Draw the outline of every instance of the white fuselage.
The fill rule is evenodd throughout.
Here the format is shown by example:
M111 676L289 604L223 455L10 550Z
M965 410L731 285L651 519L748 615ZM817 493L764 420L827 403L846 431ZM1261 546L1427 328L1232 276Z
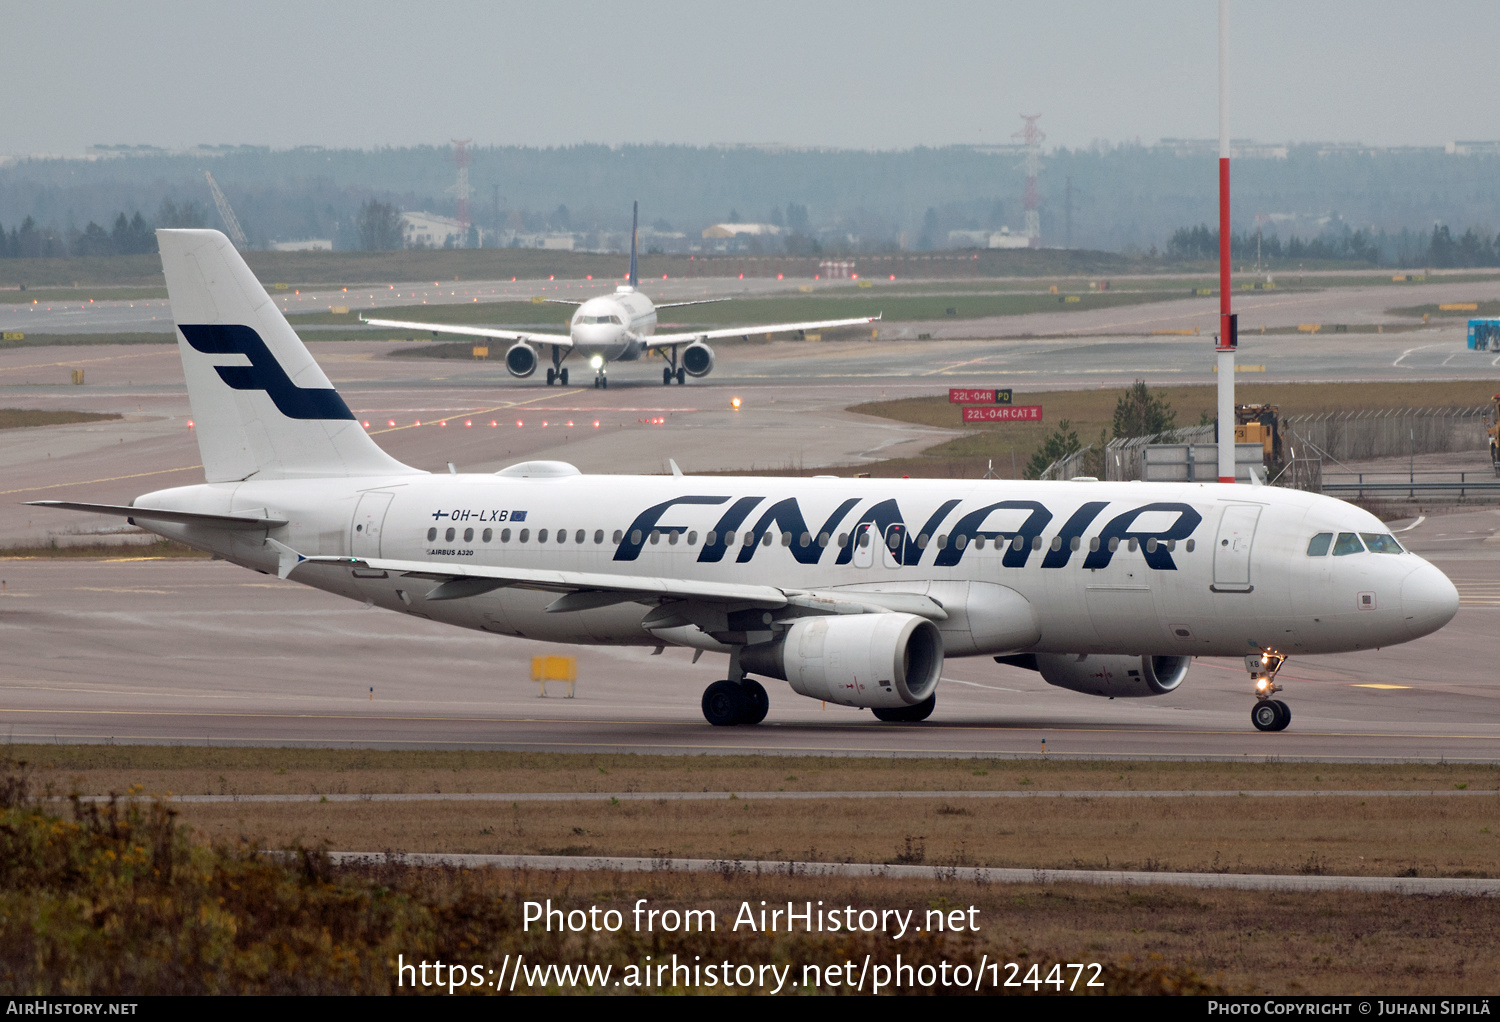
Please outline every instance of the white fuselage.
M657 322L656 309L650 299L626 285L621 285L615 293L586 300L575 312L570 322L570 334L574 352L596 368L601 364L616 361L632 361L638 359L644 349L645 340L654 332Z
M1342 652L1404 642L1442 627L1457 609L1457 593L1442 572L1408 551L1309 555L1309 542L1321 533L1389 536L1379 519L1342 501L1293 490L1220 484L587 476L560 465L553 475L431 475L203 484L145 494L135 505L216 514L263 512L288 524L265 531L224 532L198 525L140 524L263 572L277 570L269 538L301 554L628 575L777 586L781 589L916 593L933 597L950 615L940 626L947 656L1026 652L1236 656L1270 650L1287 654ZM351 566L298 566L292 579L392 610L508 635L559 642L657 645L666 641L723 652L727 648L691 626L647 628L648 603L628 602L562 613L545 611L557 594L505 587L466 599L424 601L435 582ZM613 308L624 299L606 298L579 310Z

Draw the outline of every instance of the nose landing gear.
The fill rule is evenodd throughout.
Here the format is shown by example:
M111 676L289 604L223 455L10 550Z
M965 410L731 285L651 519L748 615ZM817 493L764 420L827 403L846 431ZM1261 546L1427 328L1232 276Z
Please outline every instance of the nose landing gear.
M1291 710L1285 702L1271 697L1283 688L1274 679L1287 658L1283 655L1271 651L1245 657L1246 668L1252 676L1257 701L1251 712L1252 723L1260 731L1281 731L1286 729L1291 720Z

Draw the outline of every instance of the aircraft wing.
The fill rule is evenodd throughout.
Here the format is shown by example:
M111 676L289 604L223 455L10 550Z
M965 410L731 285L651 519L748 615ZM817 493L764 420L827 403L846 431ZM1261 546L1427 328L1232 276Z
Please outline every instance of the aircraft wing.
M658 310L668 308L673 308L697 305L717 303L730 300L726 298L708 299L666 303L657 303L653 306Z
M758 334L795 332L849 326L864 325L881 320L881 316L876 316L834 320L725 328L668 334L655 333L647 339L647 347L653 349L674 344L690 343L694 341L733 337L746 337Z
M322 570L362 569L384 571L404 577L438 582L424 599L438 601L468 598L507 587L559 593L559 598L547 607L548 612L570 612L622 602L662 603L678 601L778 610L785 608L797 614L909 613L941 622L948 616L939 603L926 595L885 592L875 593L782 589L771 586L558 570L509 568L375 558L368 559L316 556L286 563L282 578L305 565Z
M532 331L513 330L498 328L425 323L379 319L368 319L361 317L361 321L370 325L402 329L408 329L475 337L517 341L531 341L563 347L572 347L572 340L569 335Z

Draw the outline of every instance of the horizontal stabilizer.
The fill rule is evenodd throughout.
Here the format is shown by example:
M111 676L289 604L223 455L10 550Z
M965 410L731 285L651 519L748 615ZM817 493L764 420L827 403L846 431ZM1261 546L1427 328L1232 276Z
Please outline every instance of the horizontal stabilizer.
M32 506L59 508L84 512L119 516L146 521L159 521L192 525L202 525L231 530L251 530L272 528L288 524L286 519L252 515L219 515L115 505L45 500L25 502Z

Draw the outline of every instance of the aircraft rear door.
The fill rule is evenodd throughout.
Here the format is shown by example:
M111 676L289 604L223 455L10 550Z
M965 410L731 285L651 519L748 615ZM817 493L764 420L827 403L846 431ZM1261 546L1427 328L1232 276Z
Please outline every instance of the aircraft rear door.
M1248 504L1227 504L1222 514L1214 549L1214 582L1211 588L1217 592L1249 592L1253 590L1251 578L1251 552L1256 526L1262 509L1260 505Z
M356 509L351 527L351 538L350 547L352 556L367 558L381 556L381 535L384 519L394 494L387 492L372 491L362 494Z

